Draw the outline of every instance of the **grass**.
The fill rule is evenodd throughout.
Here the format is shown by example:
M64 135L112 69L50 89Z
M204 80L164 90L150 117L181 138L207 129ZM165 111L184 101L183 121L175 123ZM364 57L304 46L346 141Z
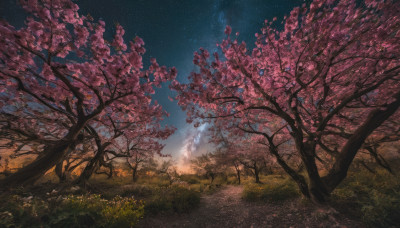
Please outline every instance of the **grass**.
M189 212L200 204L200 194L207 191L206 179L199 178L197 182L191 185L184 181L171 185L168 179L164 176L144 176L133 183L130 177L116 177L109 179L102 175L95 175L89 180L90 186L89 192L82 189L74 193L83 195L72 195L68 189L76 186L69 186L62 192L52 190L60 186L55 179L53 174L49 173L39 184L29 189L17 189L0 196L0 227L134 227L143 216L164 213L182 213Z
M360 218L369 227L396 227L400 222L400 180L398 176L392 175L384 170L378 170L376 174L373 174L363 170L361 171L353 172L349 173L348 177L338 187L332 194L332 203L339 207L344 213L348 213Z
M90 193L84 190L72 192L52 192L58 183L43 182L32 189L17 189L0 197L0 227L134 227L143 216L151 216L159 214L182 213L189 212L200 205L200 194L212 194L223 186L229 184L238 184L235 175L218 176L211 185L209 179L199 176L189 174L180 176L178 181L171 185L168 178L164 176L140 176L136 182L132 182L131 177L116 177L108 180L105 176L95 176L89 180L92 188ZM382 170L377 169L377 173L373 174L363 170L352 170L347 177L332 194L330 202L335 208L343 213L351 215L361 220L369 227L396 227L400 222L400 179ZM297 186L290 178L284 175L260 175L262 184L255 184L253 177L242 177L242 184L244 187L242 198L248 201L255 201L281 203L300 196ZM48 176L47 181L53 177Z
M244 189L242 197L246 200L249 201L277 202L283 201L294 198L300 196L299 192L295 183L288 178L285 178L279 175L269 175L267 176L262 176L261 180L262 184L253 183L253 180L248 180L244 181Z
M24 197L14 195L7 199L1 198L0 215L0 227L134 227L144 215L144 203L135 199L130 197L116 197L111 200L107 200L100 197L100 195L89 194L78 196L74 195L51 197L44 199L32 196Z
M200 200L200 193L186 188L178 185L174 185L167 188L159 188L148 201L147 199L146 203L145 210L151 214L165 213L174 212L180 213L187 212L199 206Z

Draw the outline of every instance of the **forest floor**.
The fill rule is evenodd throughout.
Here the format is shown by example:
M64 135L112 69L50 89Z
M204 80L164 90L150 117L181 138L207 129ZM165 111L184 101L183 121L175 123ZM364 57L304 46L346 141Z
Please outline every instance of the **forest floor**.
M213 194L202 196L200 206L190 213L147 216L139 223L139 227L202 227L200 228L210 227L286 227L365 227L362 223L352 219L345 215L338 212L332 208L316 208L316 206L302 202L301 199L289 200L276 203L256 202L246 202L241 197L243 190L243 186L234 186L230 185Z

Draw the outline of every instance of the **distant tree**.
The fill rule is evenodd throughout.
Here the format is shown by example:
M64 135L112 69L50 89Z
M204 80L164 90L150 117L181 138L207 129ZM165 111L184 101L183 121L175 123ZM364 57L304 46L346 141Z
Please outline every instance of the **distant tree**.
M160 164L157 170L158 172L158 174L164 175L168 178L170 186L171 185L177 180L178 175L176 167L174 164L173 160L169 159L170 160L163 160Z
M278 30L267 20L260 34L256 34L257 40L254 48L250 53L245 43L231 38L231 28L227 26L225 32L228 36L219 46L224 56L220 58L218 53L214 53L214 61L209 61L210 53L206 50L202 49L194 54L194 63L200 70L192 73L188 85L173 81L172 85L179 93L178 97L179 103L188 113L188 121L222 121L225 129L233 130L238 128L247 133L263 136L267 144L269 152L297 184L303 195L318 203L326 201L330 194L344 179L354 158L365 143L368 137L380 128L384 122L392 119L396 114L400 105L400 32L399 1L386 1L368 0L361 2L354 0L314 0L309 6L295 7L284 21L284 29ZM295 147L294 153L300 158L308 179L290 165L277 146L284 138ZM324 143L339 133L344 128L349 135L349 138L341 138L337 148L331 148ZM330 155L328 174L321 177L318 163L322 161L321 153Z
M0 107L1 119L14 118L10 126L9 121L1 122L0 128L10 134L29 139L27 146L33 147L38 144L40 154L33 162L0 181L0 186L14 186L33 182L51 168L60 163L79 145L87 134L88 126L98 126L112 118L114 121L127 122L135 121L138 115L143 115L142 110L152 111L161 109L157 103L152 102L150 95L154 93L154 86L160 86L162 82L176 78L176 71L173 67L169 72L166 67L160 67L153 58L147 71L143 69L142 56L145 52L143 40L138 37L126 44L123 39L124 31L120 25L116 25L116 31L113 41L109 42L104 39L105 25L104 21L94 22L90 16L85 17L78 14L79 7L70 0L22 0L20 3L29 16L22 28L17 29L5 21L0 21ZM2 133L0 143L4 142Z
M126 161L128 166L132 171L132 179L135 183L137 179L137 174L141 164L145 161L147 157L141 152L143 151L136 150L134 154L131 157L127 157Z
M262 170L266 168L266 163L263 157L259 158L253 158L255 157L249 158L244 157L246 156L242 156L240 159L240 163L248 170L249 170L254 177L255 179L255 183L261 183L260 178L260 174L262 171Z
M173 133L174 129L170 128L167 128L163 131L158 130L158 121L155 121L152 130L149 124L147 128L142 128L147 131L132 131L136 134L126 135L119 141L119 147L125 148L119 150L121 155L114 155L117 157L126 156L128 166L129 166L132 171L132 180L136 182L138 170L143 163L150 159L154 158L155 154L161 157L169 156L161 154L161 150L165 147L157 141L160 139L166 139L169 135Z
M232 166L236 174L236 177L240 186L241 182L241 177L242 165L240 161L236 152L237 147L235 145L234 140L225 134L225 132L220 128L213 126L208 129L210 136L210 142L213 143L215 148L216 148L214 153L218 159L217 163L222 166Z
M207 153L199 156L194 159L191 160L191 165L194 170L200 175L204 175L205 177L210 179L210 184L212 184L218 174L219 174L223 171L221 166L220 165L217 161L215 155L212 153Z
M123 122L119 120L114 120L110 117L108 122L102 122L101 125L93 127L89 125L87 126L89 134L93 136L95 144L93 147L96 148L94 157L90 159L77 182L85 185L92 174L101 167L105 167L109 169L109 176L111 178L113 166L111 162L117 158L127 158L128 166L133 169L133 179L135 179L138 167L144 160L152 157L156 154L161 155L161 151L164 146L157 141L166 139L174 132L175 128L166 127L162 129L159 124L163 117L163 113L160 106L159 109L147 110L148 106L144 104L141 110L137 109L138 114L135 119L128 122Z

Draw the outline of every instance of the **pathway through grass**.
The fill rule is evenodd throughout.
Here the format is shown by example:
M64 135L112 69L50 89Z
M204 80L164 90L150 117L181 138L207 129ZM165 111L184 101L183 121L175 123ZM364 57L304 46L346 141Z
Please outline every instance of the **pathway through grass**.
M228 186L211 195L203 195L200 207L190 213L182 214L148 216L141 221L139 227L199 227L203 228L208 227L305 227L362 227L361 223L351 220L344 215L338 213L333 210L321 209L316 209L311 205L307 206L301 203L299 199L275 203L247 202L241 199L241 195L243 190L243 186Z

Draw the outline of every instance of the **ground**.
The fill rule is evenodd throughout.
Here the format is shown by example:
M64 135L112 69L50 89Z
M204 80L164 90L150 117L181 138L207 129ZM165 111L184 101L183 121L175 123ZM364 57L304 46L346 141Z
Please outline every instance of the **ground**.
M139 223L139 227L219 227L217 228L226 227L353 227L364 227L361 223L351 219L346 216L335 211L334 209L326 207L316 208L315 205L308 205L299 199L275 203L247 202L240 198L244 187L230 185L211 195L203 195L200 207L190 213L167 215L147 216Z

